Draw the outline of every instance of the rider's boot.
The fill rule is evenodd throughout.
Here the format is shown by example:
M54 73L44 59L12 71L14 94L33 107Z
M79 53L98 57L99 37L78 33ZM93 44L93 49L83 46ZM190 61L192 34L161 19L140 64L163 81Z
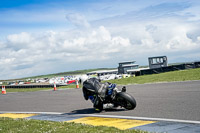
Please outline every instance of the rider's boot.
M103 110L103 104L100 98L97 96L94 101L93 108L94 106L95 110L99 111Z

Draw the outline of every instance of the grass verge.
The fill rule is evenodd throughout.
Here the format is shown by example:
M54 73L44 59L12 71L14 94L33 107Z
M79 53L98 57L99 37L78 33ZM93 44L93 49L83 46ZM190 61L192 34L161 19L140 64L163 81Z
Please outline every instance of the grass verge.
M98 126L92 126L88 125L71 123L63 122L44 121L40 120L36 120L18 119L4 118L0 118L0 133L34 133L32 132L39 133L62 133L105 133L103 132L112 133L146 133L146 132L138 130L120 130L116 128L112 127Z
M181 81L196 80L200 80L200 68L196 68L198 69L192 69L177 71L168 72L164 73L150 75L146 75L133 77L125 78L123 79L109 80L109 82L114 83L121 85L134 84L140 84L149 83L164 82L168 82Z

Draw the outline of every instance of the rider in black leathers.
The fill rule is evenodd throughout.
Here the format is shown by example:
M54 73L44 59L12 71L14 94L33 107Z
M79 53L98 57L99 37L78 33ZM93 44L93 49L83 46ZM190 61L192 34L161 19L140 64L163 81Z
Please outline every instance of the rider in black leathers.
M99 79L94 78L90 78L83 82L83 93L85 100L88 100L88 89L93 90L97 96L95 100L94 101L94 108L98 108L99 104L103 103L103 102L105 99L107 89L109 85L106 81L106 83L101 83Z

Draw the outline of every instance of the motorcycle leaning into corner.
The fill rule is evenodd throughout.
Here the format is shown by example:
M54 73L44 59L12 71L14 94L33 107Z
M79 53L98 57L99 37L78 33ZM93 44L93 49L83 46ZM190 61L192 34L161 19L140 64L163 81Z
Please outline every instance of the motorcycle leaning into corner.
M108 83L110 82L101 83L98 79L94 78L92 78L83 82L83 86L82 91L83 91L83 95L85 99L86 100L90 99L93 104L94 108L99 111L101 111L104 109L104 105L112 105L112 107L118 107L120 106L126 109L131 110L135 108L136 106L136 102L134 98L126 92L126 87L124 86L120 91L117 87L116 89L116 84Z

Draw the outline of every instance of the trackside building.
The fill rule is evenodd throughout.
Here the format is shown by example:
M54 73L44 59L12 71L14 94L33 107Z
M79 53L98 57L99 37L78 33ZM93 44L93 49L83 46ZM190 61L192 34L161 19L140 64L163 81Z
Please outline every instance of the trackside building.
M128 62L120 62L118 68L118 74L128 74L128 71L131 70L138 69L139 67L139 65L134 63L136 62L134 61L130 61Z

